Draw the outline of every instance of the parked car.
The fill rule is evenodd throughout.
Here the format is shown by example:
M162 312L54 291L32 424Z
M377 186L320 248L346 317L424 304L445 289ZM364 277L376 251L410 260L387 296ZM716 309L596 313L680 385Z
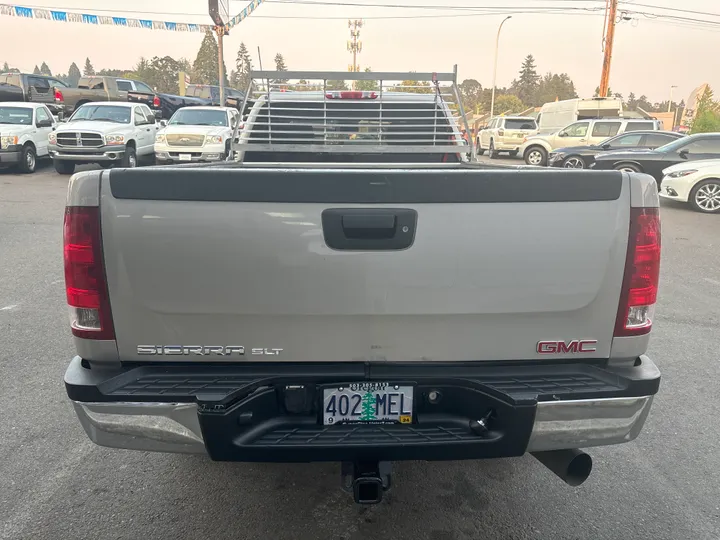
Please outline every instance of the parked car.
M194 84L189 84L186 89L186 96L209 100L210 104L216 105L220 105L220 87L216 85ZM237 108L242 106L245 96L244 92L228 87L224 87L225 97L225 103L222 105Z
M365 91L265 92L252 106L232 152L239 162L88 172L70 182L64 227L66 291L76 352L63 379L68 396L90 440L104 446L149 451L200 453L222 462L341 462L342 480L359 504L377 504L391 485L392 460L469 460L520 456L529 452L571 486L587 479L593 460L577 448L626 443L639 436L659 387L660 373L646 352L654 318L661 250L659 200L651 178L641 174L540 169L470 162L450 104L434 94ZM454 73L381 73L388 80L450 81L457 96ZM322 82L369 76L365 73L324 73ZM318 72L291 72L294 79L318 79ZM288 72L262 73L278 79Z
M709 213L720 213L720 159L711 159L677 164L663 170L662 188L660 192L660 196L667 199L690 203L693 209L700 212Z
M28 103L20 101L0 103L0 166L17 166L22 173L31 173L35 171L38 158L49 157L48 150L48 136L55 127L55 123L52 113L44 103Z
M631 131L607 139L596 145L561 148L552 151L548 157L548 165L553 167L574 168L579 169L588 168L594 161L596 154L619 150L654 149L669 143L685 136L679 133L668 131Z
M186 107L179 110L172 116L167 125L157 133L154 146L156 161L160 163L212 161L218 161L226 158L229 154L232 136L239 114L236 109L227 107L205 106L207 107Z
M20 101L32 103L44 103L55 117L64 111L63 107L55 102L55 88L66 88L69 86L62 81L54 77L42 75L15 73L5 73L0 75L0 102L9 101L17 102Z
M155 92L143 83L109 76L80 77L77 88L55 88L54 94L56 104L62 107L67 116L86 103L102 101L128 101L128 88L134 88L133 93L145 93L153 97Z
M644 172L654 177L660 188L663 178L663 170L673 165L694 161L712 159L720 159L720 133L707 133L687 136L676 140L654 150L619 152L614 152L603 154L598 154L593 165L593 169L598 170L614 169L629 172Z
M144 103L151 108L156 114L156 118L170 119L175 112L184 107L212 105L211 101L206 99L182 96L170 94L160 93L149 94L140 92L128 92L128 102Z
M614 118L595 119L583 120L570 124L563 129L546 135L540 134L526 138L519 150L525 161L529 165L546 166L549 153L555 149L570 146L586 146L598 144L610 137L630 131L647 130L652 130L656 131L661 129L661 123L656 120L649 120Z
M110 102L106 103L87 103L77 109L70 119L49 136L49 149L56 171L61 174L72 174L78 163L97 163L106 168L118 165L129 168L135 167L140 159L154 156L154 141L159 126L152 111L145 104L134 104L126 102Z
M602 98L598 97L589 99L575 98L545 103L537 116L538 128L541 134L555 132L572 123L586 119L618 118L622 116L623 106L621 99L613 98Z
M511 157L517 156L520 145L526 138L537 133L537 124L534 118L528 117L517 117L507 116L494 118L486 129L481 130L477 138L477 154L482 156L487 149L490 159L496 159L500 152L508 152Z

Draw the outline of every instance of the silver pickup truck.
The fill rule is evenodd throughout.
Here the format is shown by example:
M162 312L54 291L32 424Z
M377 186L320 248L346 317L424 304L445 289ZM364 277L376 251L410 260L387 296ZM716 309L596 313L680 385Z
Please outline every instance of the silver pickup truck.
M457 126L464 117L453 73L352 73L282 72L282 79L303 81L304 91L273 91L272 81L281 74L260 71L249 91L228 163L81 172L70 181L64 227L65 276L72 331L78 352L65 373L66 391L89 438L103 446L155 451L205 453L217 461L274 462L339 461L344 485L359 503L378 503L389 486L394 460L461 460L520 456L529 452L571 486L581 484L590 473L592 459L578 448L624 443L638 437L659 387L660 372L646 355L658 285L661 236L655 180L644 174L488 166L467 159L472 152ZM367 90L328 90L328 80L350 79ZM411 89L393 81L427 80Z

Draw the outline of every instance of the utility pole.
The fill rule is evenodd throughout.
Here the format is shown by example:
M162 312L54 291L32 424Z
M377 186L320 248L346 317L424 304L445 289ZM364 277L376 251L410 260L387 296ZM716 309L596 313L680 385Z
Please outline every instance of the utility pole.
M678 87L676 85L672 85L670 88L670 98L668 106L668 112L671 112L671 109L673 101L674 89Z
M616 22L618 5L618 0L606 0L606 14L603 40L604 50L604 56L601 80L599 88L599 97L608 97L610 73L614 40Z
M352 64L348 66L348 72L359 72L360 68L357 62L357 56L362 50L362 43L359 39L360 35L360 29L363 25L363 20L348 20L348 25L350 32L351 39L347 43L347 48L349 52L351 52L353 57Z
M225 92L224 83L225 79L224 68L224 63L223 38L226 32L225 26L217 25L215 29L218 41L218 54L219 76L219 106L225 106Z
M500 33L503 26L506 21L512 18L512 16L507 16L501 23L499 26L497 35L496 39L495 52L494 66L493 77L493 85L491 99L490 116L490 120L492 120L494 113L495 96L497 71L498 57L499 45Z

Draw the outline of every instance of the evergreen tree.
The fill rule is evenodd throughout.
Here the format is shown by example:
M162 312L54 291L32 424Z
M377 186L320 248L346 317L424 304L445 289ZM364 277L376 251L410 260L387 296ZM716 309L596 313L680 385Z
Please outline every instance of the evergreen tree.
M362 401L361 409L362 413L360 419L364 421L369 421L376 420L376 399L374 393L368 392L363 396Z
M524 60L519 74L519 78L512 83L511 89L523 103L530 105L536 105L538 91L540 84L540 77L537 72L534 57L530 54Z
M3 73L7 73L10 72L10 67L6 60L3 65L2 71Z
M632 111L636 110L637 106L637 100L635 95L632 91L628 96L627 103L627 109Z
M84 67L84 76L86 77L95 75L95 70L89 58L86 58L86 61Z
M250 83L251 79L250 74L252 70L252 60L248 50L244 42L241 42L237 54L234 75L231 79L231 86L244 92Z
M356 89L362 91L379 91L379 84L377 80L361 80L356 82ZM371 73L371 68L367 67L364 71L367 73Z
M207 30L201 44L192 68L192 76L195 83L217 85L219 80L218 73L219 69L218 58L218 47L212 31Z
M77 86L78 82L82 75L77 65L73 62L69 68L67 78L68 76L68 83L73 87Z
M33 72L33 74L37 75L41 74L41 72L37 65L35 65Z
M274 59L276 71L286 71L288 70L283 57L281 53L277 53ZM289 81L286 79L278 79L273 82L278 85L286 84Z
M346 84L344 80L328 80L326 84L326 90L333 90L337 91L342 90L348 90L348 86Z
M52 76L52 72L46 62L42 62L42 64L40 67L40 73L47 76Z

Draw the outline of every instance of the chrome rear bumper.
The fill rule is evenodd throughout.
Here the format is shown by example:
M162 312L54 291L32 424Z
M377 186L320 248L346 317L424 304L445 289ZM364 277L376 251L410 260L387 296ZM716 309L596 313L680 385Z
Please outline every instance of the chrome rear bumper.
M197 413L197 405L192 403L136 403L132 402L92 403L74 401L73 405L80 421L90 439L98 445L117 448L176 453L205 453L205 445ZM631 441L638 436L646 420L653 400L653 396L545 402L538 403L533 427L527 451L539 451L588 447L617 444Z

